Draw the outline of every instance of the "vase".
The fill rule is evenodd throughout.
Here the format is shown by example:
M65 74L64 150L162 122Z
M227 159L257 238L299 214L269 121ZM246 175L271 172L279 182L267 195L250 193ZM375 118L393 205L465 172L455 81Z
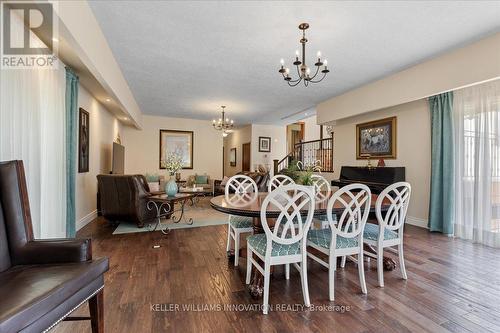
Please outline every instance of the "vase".
M169 180L166 184L165 186L165 190L166 194L170 197L174 197L177 193L178 191L178 187L174 177L171 175Z

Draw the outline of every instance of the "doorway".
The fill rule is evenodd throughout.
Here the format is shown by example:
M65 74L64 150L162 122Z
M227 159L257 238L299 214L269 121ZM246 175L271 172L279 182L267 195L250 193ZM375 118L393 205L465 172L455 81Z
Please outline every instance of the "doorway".
M242 171L250 171L250 162L251 146L250 142L248 143L244 143L242 146Z
M304 141L305 135L305 123L303 122L298 122L288 125L287 126L287 149L288 153L292 152L294 149L295 144Z

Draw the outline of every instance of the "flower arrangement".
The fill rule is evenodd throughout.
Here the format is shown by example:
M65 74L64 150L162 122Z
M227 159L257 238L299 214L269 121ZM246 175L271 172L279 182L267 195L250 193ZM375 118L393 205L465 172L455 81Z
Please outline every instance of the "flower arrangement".
M173 153L166 153L166 158L161 164L170 174L172 176L178 171L183 168L182 167L183 165L182 161L182 157L180 155Z
M292 160L287 168L282 170L280 173L288 176L298 184L309 186L313 185L313 181L312 176L315 172L321 173L322 168L321 167L321 161L317 160L313 163L309 164L305 164L300 161Z

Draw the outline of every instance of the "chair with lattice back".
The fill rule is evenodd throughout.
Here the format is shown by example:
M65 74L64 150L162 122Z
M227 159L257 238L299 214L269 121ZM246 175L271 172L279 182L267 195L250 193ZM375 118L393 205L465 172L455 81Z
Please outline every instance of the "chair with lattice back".
M357 255L357 259L350 258L358 264L358 270L361 289L365 295L367 292L364 273L363 258L363 231L369 214L371 201L371 193L369 188L363 184L350 184L340 189L334 193L328 201L327 210L327 217L329 224L329 228L323 229L309 230L307 244L311 247L328 256L328 263L317 256L312 252L308 252L308 256L329 269L329 297L330 301L334 301L334 274L336 270L336 263L338 257ZM334 219L333 208L338 214L336 221Z
M379 286L384 287L383 268L383 257L384 247L397 253L399 258L400 268L403 279L407 279L403 253L403 229L411 194L411 185L406 182L397 182L384 189L379 195L375 205L375 209L378 225L367 223L364 232L364 242L376 249L377 255L368 252L364 252L369 256L377 259L377 266ZM382 205L390 203L389 208L383 212ZM398 251L392 248L397 245Z
M253 234L247 238L247 271L246 284L250 283L252 264L264 277L263 313L268 314L270 271L272 265L286 265L293 264L300 273L305 306L310 306L307 279L307 257L306 244L307 236L314 213L314 195L311 188L294 184L279 187L267 195L261 206L261 221L265 234ZM269 210L277 212L278 216L274 221L273 229L269 226L267 215ZM255 255L265 263L263 268L252 256Z
M253 179L245 175L235 175L228 180L225 187L225 200L227 204L234 207L244 206L255 200L258 195L258 189L257 185ZM253 221L252 217L229 215L228 218L228 228L227 251L230 251L232 238L234 241L234 265L238 266L239 259L240 239L240 235L243 233L249 233L253 232Z

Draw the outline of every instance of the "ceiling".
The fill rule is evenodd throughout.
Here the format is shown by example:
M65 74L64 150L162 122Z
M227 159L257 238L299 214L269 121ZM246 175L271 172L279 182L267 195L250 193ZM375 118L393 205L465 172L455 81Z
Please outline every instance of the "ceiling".
M144 114L203 119L219 117L220 105L227 105L228 114L237 124L256 123L282 123L306 111L320 102L359 86L386 76L451 50L500 31L500 1L453 2L423 1L332 2L316 1L308 2L204 1L88 1L133 93ZM280 57L290 64L295 51L299 47L300 32L297 27L300 22L309 22L307 52L313 57L319 49L328 61L331 72L321 84L290 88L278 73Z

